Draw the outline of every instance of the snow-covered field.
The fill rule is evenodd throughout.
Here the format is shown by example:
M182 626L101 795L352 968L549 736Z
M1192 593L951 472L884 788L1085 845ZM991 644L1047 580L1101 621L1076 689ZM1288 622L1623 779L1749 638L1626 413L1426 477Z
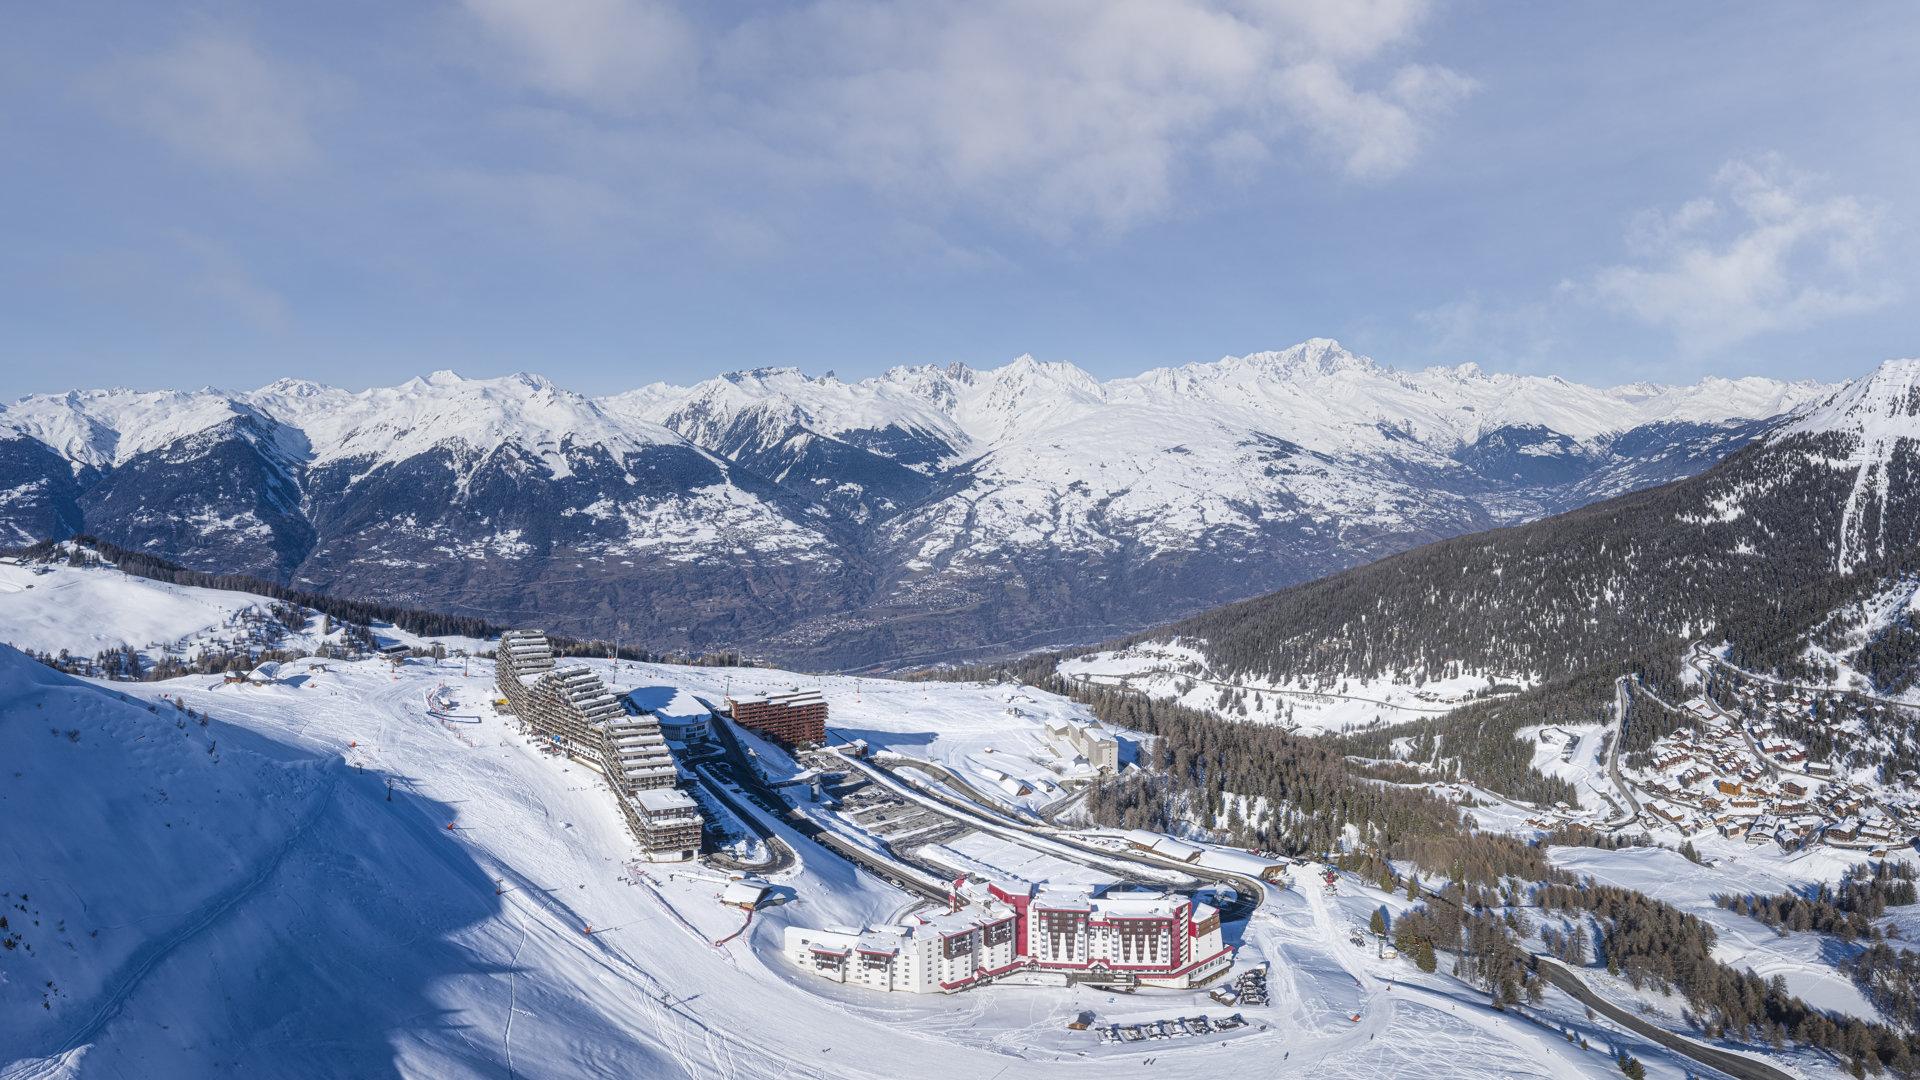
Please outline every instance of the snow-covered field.
M986 1077L1094 1074L1152 1059L1154 1076L1212 1077L1241 1070L1322 1075L1606 1075L1607 1060L1480 1006L1476 995L1441 978L1417 997L1383 984L1412 970L1349 953L1340 916L1313 891L1280 890L1237 935L1244 963L1274 963L1274 1004L1245 1010L1252 1028L1236 1035L1108 1048L1064 1023L1083 1008L1110 1023L1224 1011L1197 993L990 988L950 999L868 995L792 971L776 954L781 926L885 921L913 899L788 832L803 863L774 882L792 902L760 913L747 933L716 947L743 917L715 900L721 876L701 868L630 868L624 827L597 776L541 754L491 713L490 664L449 662L290 664L277 686L226 685L205 677L104 686L64 678L9 652L0 655L0 735L11 770L0 782L8 828L0 852L0 889L31 948L0 957L0 1076L356 1075L907 1076ZM993 761L1023 748L1034 722L1007 714L1007 688L862 682L827 681L839 728L952 763L994 747ZM694 690L776 688L793 677L773 672L598 663L620 689L663 684ZM468 722L428 717L424 700L441 685ZM1021 707L1042 714L1073 707L1027 689ZM1020 853L976 840L970 857L1009 862ZM1658 1053L1645 1052L1657 1075L1679 1075Z
M245 619L268 617L269 600L243 593L173 585L136 577L105 568L58 565L28 567L0 561L0 641L47 652L67 651L84 657L128 644L149 657L168 651L187 656L204 644L243 640ZM288 644L311 649L318 641L317 635L296 635Z
M249 593L176 585L133 576L105 566L74 567L59 563L28 566L0 560L0 642L48 653L68 652L84 657L128 645L150 661L168 653L189 660L203 648L243 646L251 640L251 624L270 621L271 600ZM337 626L322 635L319 615L310 612L305 626L287 631L278 644L289 649L311 651L323 642L339 644L343 633ZM423 646L425 639L385 624L376 628L376 641ZM483 643L470 639L437 639L450 648L477 648Z
M1563 725L1519 728L1514 737L1533 745L1532 767L1547 776L1567 781L1575 787L1581 808L1608 814L1615 812L1618 790L1609 778L1601 751L1612 728L1610 724Z
M1495 685L1492 678L1470 675L1413 684L1388 678L1368 680L1348 679L1326 684L1248 682L1222 678L1211 671L1203 652L1189 644L1178 642L1145 642L1124 649L1100 651L1063 660L1057 669L1063 676L1095 684L1121 686L1155 697L1227 716L1280 725L1303 734L1329 733L1405 722L1446 713Z
M1784 976L1790 991L1814 1005L1872 1019L1885 1019L1849 978L1834 965L1857 949L1831 936L1805 931L1782 936L1758 921L1716 906L1711 898L1717 893L1770 895L1836 881L1851 866L1863 860L1863 854L1815 845L1793 855L1782 855L1773 845L1749 845L1741 841L1711 837L1696 840L1696 847L1711 866L1696 865L1668 848L1645 847L1606 851L1581 847L1557 847L1550 850L1553 863L1601 882L1636 889L1666 901L1712 925L1719 936L1714 955L1724 963L1750 969L1762 977ZM1677 1006L1662 1002L1669 1011L1677 1014ZM1911 851L1894 856L1912 860Z

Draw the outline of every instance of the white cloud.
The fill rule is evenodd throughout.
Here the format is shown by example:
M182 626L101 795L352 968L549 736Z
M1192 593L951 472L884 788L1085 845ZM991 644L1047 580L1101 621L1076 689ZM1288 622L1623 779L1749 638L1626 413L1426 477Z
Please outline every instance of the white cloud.
M1412 164L1434 123L1471 90L1472 81L1441 66L1394 61L1428 16L1428 0L1052 0L1047 4L974 0L899 5L868 0L820 0L719 27L697 25L660 0L462 0L484 29L517 58L511 78L602 118L628 162L635 136L660 146L660 159L683 160L689 139L738 160L763 159L785 176L856 185L883 193L908 215L931 221L953 212L985 215L1055 239L1121 231L1173 210L1194 173L1263 168L1300 144L1347 176L1368 181L1390 177ZM669 123L638 116L634 105L669 99L681 110Z
M1628 244L1637 261L1606 267L1572 290L1647 324L1672 331L1685 349L1702 353L1770 332L1799 329L1836 317L1874 309L1893 300L1894 289L1874 273L1884 215L1879 208L1848 195L1817 195L1812 179L1795 173L1776 157L1728 162L1714 177L1711 193L1668 212L1651 211L1638 217L1629 231Z
M541 91L581 101L607 112L623 113L641 110L681 93L695 72L700 48L691 25L672 4L659 0L462 0L463 5L508 52L522 79Z
M1399 69L1385 87L1371 91L1356 87L1339 67L1328 61L1312 60L1290 66L1278 74L1275 81L1285 105L1306 128L1314 143L1357 179L1380 179L1400 172L1414 161L1433 119L1448 112L1474 89L1472 80L1448 69L1416 64Z
M102 71L92 87L104 110L129 120L184 154L210 165L261 174L279 173L305 166L318 156L310 125L316 113L335 92L331 83L310 73L290 71L244 37L226 30L212 29L191 33L164 50L116 64Z

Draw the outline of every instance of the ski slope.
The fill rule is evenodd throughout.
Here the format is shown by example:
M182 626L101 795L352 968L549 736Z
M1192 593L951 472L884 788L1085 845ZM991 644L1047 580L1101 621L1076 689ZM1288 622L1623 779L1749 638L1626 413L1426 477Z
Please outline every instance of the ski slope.
M268 618L269 600L249 594L176 585L131 576L112 569L51 564L33 568L0 561L0 641L55 654L62 650L85 656L127 645L150 657L166 651L188 656L200 646L222 638L237 640L242 636L242 620ZM316 635L297 635L287 644L311 649L320 638Z
M204 648L260 647L259 628L273 624L270 599L249 593L174 584L134 576L103 565L72 566L57 562L28 566L0 560L0 643L56 654L63 650L82 657L128 646L150 661L167 654L190 660ZM345 635L337 625L322 633L322 616L308 609L305 624L291 629L274 626L273 647L310 652L322 643L341 644ZM426 646L428 640L385 623L372 627L376 643ZM435 639L449 648L475 650L486 644L475 639L446 637Z

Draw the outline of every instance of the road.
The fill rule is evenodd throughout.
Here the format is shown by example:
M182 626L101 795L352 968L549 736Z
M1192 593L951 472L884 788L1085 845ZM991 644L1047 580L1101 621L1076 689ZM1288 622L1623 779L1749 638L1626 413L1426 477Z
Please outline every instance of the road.
M971 803L914 781L877 761L860 761L842 756L850 767L863 772L884 786L974 828L1033 846L1051 855L1082 863L1088 854L1106 862L1131 863L1233 887L1237 899L1222 909L1222 917L1230 921L1248 917L1265 900L1267 883L1251 877L1207 868L1135 851L1120 851L1081 841L1059 830L1032 824L1006 815L995 807ZM918 770L931 764L894 754Z
M733 782L761 809L801 835L901 889L937 903L946 904L949 894L944 886L936 886L942 875L924 867L895 866L873 854L842 840L823 827L801 815L796 815L780 795L765 783L730 728L731 721L715 717L710 723L722 745ZM759 831L752 812L742 813L737 802L727 797L727 804ZM708 782L709 790L719 790L730 796L722 784Z
M795 865L797 857L791 847L736 798L721 780L709 773L707 763L692 765L691 771L704 790L729 809L760 841L769 853L767 858L756 862L737 859L720 853L708 855L706 862L723 869L758 875L780 872Z
M1820 783L1822 779L1802 771L1786 768L1764 752L1758 741L1752 736L1740 717L1729 712L1707 696L1706 701L1719 717L1740 733L1754 758L1758 760L1774 780L1788 775ZM1707 651L1701 643L1697 642L1691 647L1687 662L1705 683L1707 677L1706 666L1710 664L1720 666L1746 677L1793 689L1810 689L1830 693L1835 692L1828 688L1804 687L1752 673L1736 667ZM1843 692L1843 696L1854 696L1868 700L1901 704L1869 695Z
M1550 957L1538 956L1538 969L1548 982L1608 1019L1679 1054L1740 1080L1797 1080L1792 1074L1747 1055L1710 1046L1658 1026L1610 1002L1593 992L1575 973Z
M1621 819L1606 823L1606 828L1619 828L1630 824L1639 817L1640 808L1629 787L1620 775L1619 766L1622 745L1631 708L1631 698L1628 676L1620 676L1615 684L1614 729L1608 750L1609 759L1607 769L1610 780L1626 804L1626 815Z
M1744 677L1787 689L1837 695L1907 709L1914 707L1912 702L1855 690L1844 690L1829 686L1797 683L1740 668L1708 649L1703 641L1695 641L1690 647L1689 660L1702 660Z

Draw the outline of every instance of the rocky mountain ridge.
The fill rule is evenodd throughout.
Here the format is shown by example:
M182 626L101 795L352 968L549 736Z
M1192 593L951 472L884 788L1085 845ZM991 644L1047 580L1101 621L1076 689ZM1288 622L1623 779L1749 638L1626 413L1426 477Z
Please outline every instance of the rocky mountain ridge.
M1000 368L908 366L855 382L773 367L591 399L534 374L470 380L445 372L359 393L287 378L249 392L96 390L27 397L0 409L0 539L20 543L84 531L199 568L253 573L307 587L591 635L648 637L662 648L729 646L820 668L899 665L1101 638L1350 566L1442 537L1532 518L1700 471L1832 388L1752 378L1597 389L1554 378L1487 374L1471 366L1401 373L1319 338L1291 348L1103 381L1073 366L1023 357Z

